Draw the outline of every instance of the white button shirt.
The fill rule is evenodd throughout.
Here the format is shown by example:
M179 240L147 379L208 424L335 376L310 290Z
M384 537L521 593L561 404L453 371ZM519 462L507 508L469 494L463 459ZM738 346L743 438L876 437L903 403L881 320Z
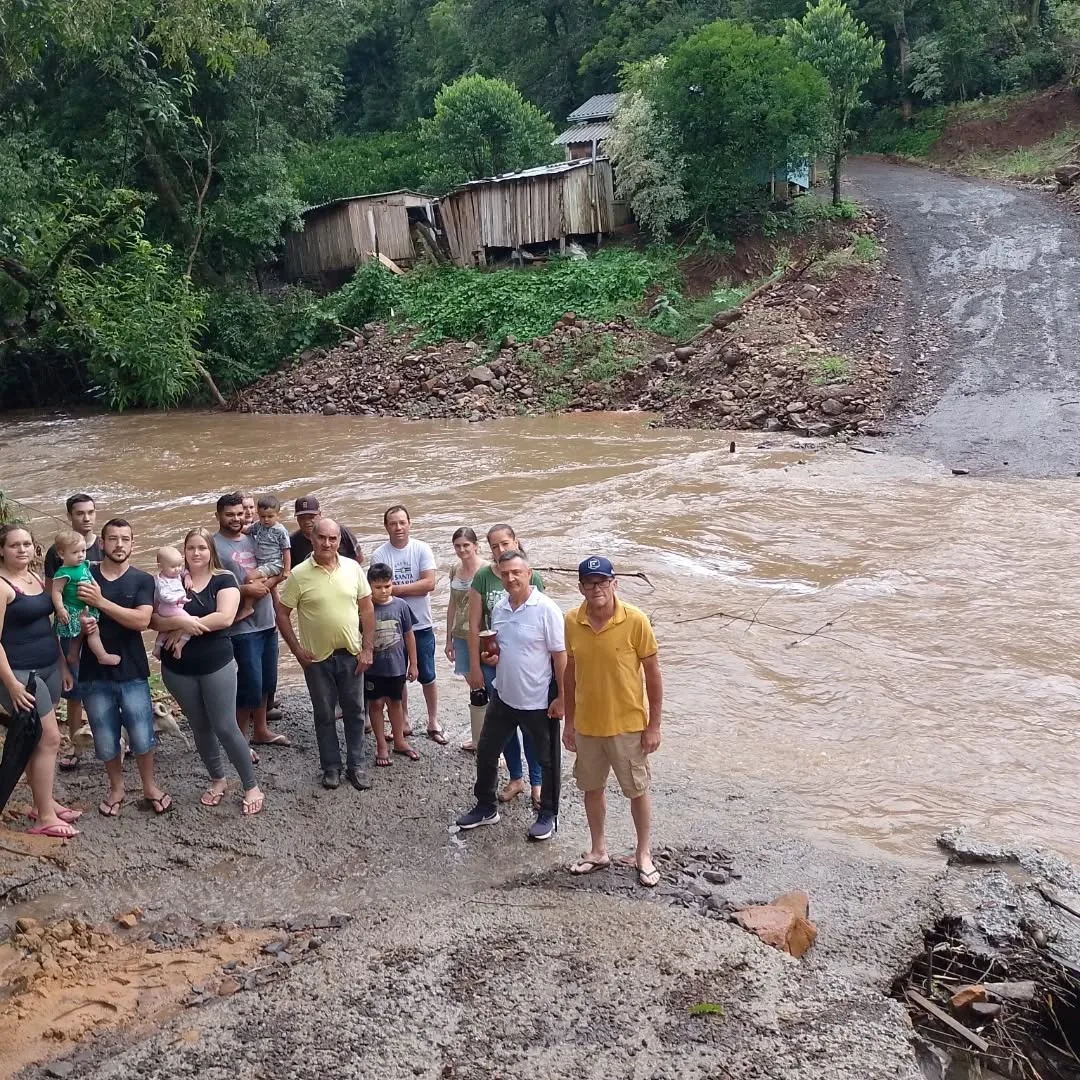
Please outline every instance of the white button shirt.
M564 618L558 605L537 588L532 587L529 596L516 610L511 607L509 595L505 594L496 602L492 610L491 624L497 635L499 654L494 685L502 702L513 708L523 710L547 710L549 702L549 688L552 676L551 653L565 651Z

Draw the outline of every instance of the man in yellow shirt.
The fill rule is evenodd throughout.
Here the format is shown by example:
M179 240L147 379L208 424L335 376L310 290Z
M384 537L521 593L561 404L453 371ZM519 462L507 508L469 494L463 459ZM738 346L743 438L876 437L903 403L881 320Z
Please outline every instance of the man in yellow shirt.
M564 747L577 754L573 772L584 799L592 846L570 869L571 874L587 874L611 866L605 836L606 800L605 789L609 772L613 770L625 796L629 798L637 838L633 861L641 885L654 888L661 878L652 860L650 847L651 809L649 756L658 749L661 740L662 682L655 637L647 616L636 607L619 601L614 567L606 557L590 556L579 565L579 588L585 602L565 615L566 652Z
M324 787L332 790L340 785L341 757L334 712L340 703L346 743L346 779L358 790L370 789L365 742L364 672L373 664L374 612L370 586L358 562L339 556L340 527L329 518L320 518L314 529L312 554L295 567L275 598L277 625L282 637L302 667L311 698ZM293 628L291 613L297 611L299 638Z

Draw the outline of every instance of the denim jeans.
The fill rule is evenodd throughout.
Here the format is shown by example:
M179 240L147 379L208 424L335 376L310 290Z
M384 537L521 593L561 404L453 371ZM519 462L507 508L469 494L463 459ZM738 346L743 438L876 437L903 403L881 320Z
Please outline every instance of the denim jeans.
M156 742L152 701L148 681L143 678L123 681L95 680L81 683L80 688L84 706L94 739L96 757L102 761L111 761L119 756L121 729L126 729L131 752L138 757L154 749Z
M265 630L233 635L232 640L237 667L237 709L258 709L272 699L277 683L278 655L278 640L276 627Z
M349 768L366 769L370 758L370 746L365 738L364 675L356 672L357 657L345 650L338 650L325 660L313 663L303 669L312 704L315 730L322 771L341 770L341 754L335 715L337 704L341 706L346 749L346 763Z

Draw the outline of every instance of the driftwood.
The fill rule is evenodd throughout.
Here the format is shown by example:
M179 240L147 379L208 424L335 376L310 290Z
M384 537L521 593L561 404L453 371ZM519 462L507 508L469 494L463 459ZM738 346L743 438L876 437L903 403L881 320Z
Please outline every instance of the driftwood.
M655 587L647 575L641 571L626 571L622 572L616 572L616 578L635 578L644 581L651 589L655 589ZM531 567L538 572L555 573L578 574L578 569L569 567Z
M988 1042L916 991L908 988L906 992L908 997L923 1009L958 1034L962 1036L983 1053L987 1052L990 1046Z
M686 344L692 344L713 331L722 329L743 317L745 306L780 284L799 280L817 260L817 254L812 254L797 267L790 267L772 275L764 282L756 287L733 307L715 315L709 325L690 338Z
M1043 883L1038 883L1036 886L1037 891L1050 903L1062 909L1075 917L1080 918L1080 909L1073 904L1066 900L1055 890L1051 887Z

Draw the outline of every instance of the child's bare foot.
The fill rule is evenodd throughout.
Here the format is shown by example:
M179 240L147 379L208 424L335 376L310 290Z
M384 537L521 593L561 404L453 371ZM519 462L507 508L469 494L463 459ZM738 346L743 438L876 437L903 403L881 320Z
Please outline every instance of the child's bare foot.
M106 653L99 657L99 662L104 666L117 666L121 664L123 658L116 654Z
M253 614L255 610L254 604L250 603L245 603L240 607L234 620L234 623L239 622L247 618Z
M500 802L506 803L511 801L523 792L526 786L523 779L516 779L508 782L498 797Z

